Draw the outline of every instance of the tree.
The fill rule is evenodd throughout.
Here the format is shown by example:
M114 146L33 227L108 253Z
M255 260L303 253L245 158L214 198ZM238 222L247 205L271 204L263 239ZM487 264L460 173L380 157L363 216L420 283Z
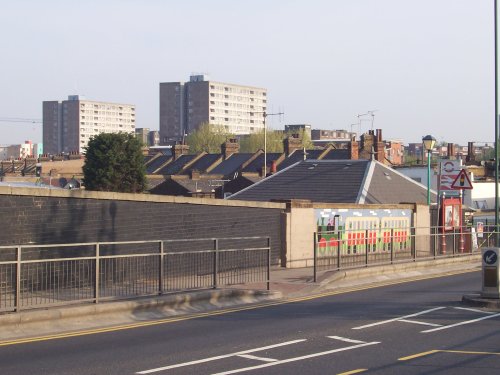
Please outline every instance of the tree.
M241 138L240 143L240 148L241 152L246 152L250 153L255 152L259 149L264 149L264 130L259 132L253 133ZM284 138L297 131L286 133L280 130L275 130L267 129L267 148L266 146L267 152L278 153L284 152L283 142ZM298 133L300 139L301 137L303 146L307 149L312 149L314 146L308 134L301 129Z
M206 123L202 123L198 129L187 136L186 141L190 149L190 153L199 153L204 151L208 153L220 153L220 146L229 138L235 137L234 135L227 132L224 126L220 125L213 125Z
M83 170L84 177L83 182L87 190L135 193L144 191L146 186L146 174L142 149L142 142L132 134L120 133L103 133L91 138L85 150L86 152Z

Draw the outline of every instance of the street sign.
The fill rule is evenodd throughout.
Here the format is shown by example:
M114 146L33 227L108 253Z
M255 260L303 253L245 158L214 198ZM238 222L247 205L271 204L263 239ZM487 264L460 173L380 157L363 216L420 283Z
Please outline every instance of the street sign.
M439 177L438 182L438 189L441 194L445 193L447 197L452 196L459 196L459 191L451 187L451 185L458 175L461 168L461 160L451 160L445 159L440 161Z
M482 248L482 288L481 297L486 298L491 298L500 299L500 271L499 262L500 248L492 247L487 248Z
M483 260L484 264L488 266L495 266L498 260L498 255L496 251L489 249L483 253Z
M451 185L452 190L453 189L468 189L468 190L473 188L470 180L465 170L466 169L461 169L461 171L460 172Z

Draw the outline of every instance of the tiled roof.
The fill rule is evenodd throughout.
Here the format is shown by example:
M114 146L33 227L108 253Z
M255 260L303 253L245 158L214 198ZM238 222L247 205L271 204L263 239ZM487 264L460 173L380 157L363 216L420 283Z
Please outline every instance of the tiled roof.
M167 175L171 175L176 174L188 163L196 157L196 155L180 155L178 159L174 161L171 162L163 168L157 172L158 174Z
M332 149L321 159L324 160L346 160L350 159L350 151L346 149Z
M184 174L188 174L190 170L198 170L200 173L204 173L208 167L209 167L222 156L219 154L207 154L203 156L200 159L195 162L188 168L184 171Z
M335 161L307 160L300 162L233 195L230 199L265 201L273 199L306 199L316 202L355 203L362 185L369 161L363 160L351 160Z
M374 204L383 203L418 203L425 204L427 201L427 187L384 165L377 162L372 172L368 187L368 191L366 195L365 201L360 203ZM436 195L432 191L432 200L436 202Z
M171 156L165 155L160 155L160 156L151 161L146 167L147 173L148 174L153 174L154 172L171 158Z
M261 171L263 167L264 163L264 154L259 154L256 159L249 163L242 171L245 172L253 172L257 173ZM280 153L267 153L266 158L266 162L269 166L272 162L273 161L277 160L281 155Z
M220 174L226 176L231 175L240 169L242 164L248 160L254 154L246 153L235 153L225 160L220 163L217 167L210 171L210 174Z
M294 152L289 155L286 159L277 166L278 171L282 170L300 161L304 161L304 155L303 150L295 150ZM308 151L306 149L306 158L307 156Z
M427 191L426 187L376 161L362 160L305 160L297 163L233 195L229 199L260 201L269 201L273 199L307 199L313 202L334 203L362 203L371 204L425 203Z

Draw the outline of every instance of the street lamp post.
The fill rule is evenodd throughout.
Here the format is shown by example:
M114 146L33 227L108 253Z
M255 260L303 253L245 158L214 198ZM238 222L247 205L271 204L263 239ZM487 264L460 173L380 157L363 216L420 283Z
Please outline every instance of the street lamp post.
M431 158L431 154L436 142L436 140L433 136L429 135L424 136L422 140L424 148L427 152L427 203L429 206L431 202L430 189L430 180L431 176L430 171Z
M268 116L280 116L284 114L284 112L272 113L267 113L265 110L261 113L263 114L264 130L264 170L263 177L265 178L267 174L267 125L266 120Z

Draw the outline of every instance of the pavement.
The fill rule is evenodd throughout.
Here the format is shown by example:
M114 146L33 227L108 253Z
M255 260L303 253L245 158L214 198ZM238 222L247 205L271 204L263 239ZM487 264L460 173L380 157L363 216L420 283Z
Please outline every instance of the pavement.
M219 310L238 310L252 305L293 299L337 290L341 291L369 285L381 285L400 282L405 280L436 277L460 272L477 271L481 270L480 255L476 257L461 257L406 263L337 271L319 271L315 282L312 267L295 269L275 268L271 271L270 291L266 291L266 283L258 283L224 289L203 290L123 301L113 301L96 304L78 305L23 311L16 313L0 314L0 343L23 338L62 334L66 332L86 331L93 332L132 326L147 321L170 320L207 315ZM500 306L488 305L483 307L500 311ZM463 303L473 303L467 300Z

